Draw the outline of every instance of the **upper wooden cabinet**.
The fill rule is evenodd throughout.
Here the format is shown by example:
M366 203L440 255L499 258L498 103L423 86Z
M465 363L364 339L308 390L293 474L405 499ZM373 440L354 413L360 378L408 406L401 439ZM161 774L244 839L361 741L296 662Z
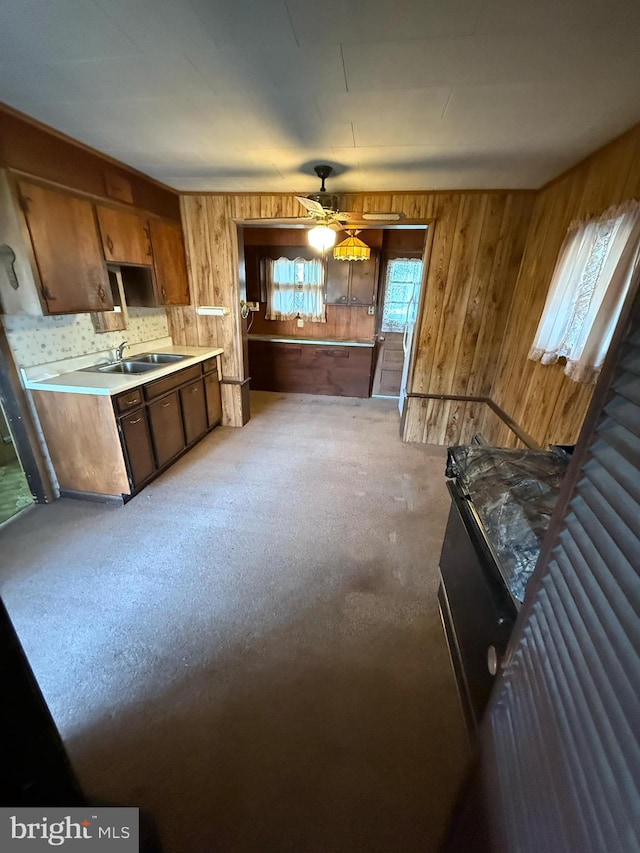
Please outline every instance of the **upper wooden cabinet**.
M370 261L346 261L336 260L330 257L327 261L326 272L326 303L336 305L351 305L356 306L375 305L378 273L378 254L372 249Z
M106 266L102 253L93 204L85 199L34 184L20 181L19 190L39 275L41 293L48 314L57 314L112 310L113 304Z
M153 257L150 239L150 233L147 220L135 213L100 205L96 207L105 258L109 261L140 265L152 265Z
M190 303L190 299L184 246L181 226L177 223L161 220L151 219L150 224L158 303L162 305L185 305Z

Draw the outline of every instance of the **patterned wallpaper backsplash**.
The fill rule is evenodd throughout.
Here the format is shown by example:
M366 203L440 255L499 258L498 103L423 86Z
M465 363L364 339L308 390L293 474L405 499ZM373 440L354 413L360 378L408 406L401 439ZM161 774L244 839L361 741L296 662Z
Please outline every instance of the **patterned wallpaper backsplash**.
M2 318L10 345L13 351L15 360L20 367L30 367L64 359L88 354L114 348L124 339L133 344L169 336L166 312L161 308L130 308L127 330L96 334L89 314L59 315L43 317L21 315L7 316Z

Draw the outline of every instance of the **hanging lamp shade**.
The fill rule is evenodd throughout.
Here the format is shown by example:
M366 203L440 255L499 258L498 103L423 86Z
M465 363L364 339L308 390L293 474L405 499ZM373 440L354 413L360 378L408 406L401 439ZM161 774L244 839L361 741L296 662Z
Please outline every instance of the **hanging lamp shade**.
M330 248L335 244L336 234L334 230L324 225L319 225L309 230L308 235L308 241L311 246L316 249L323 252Z
M359 231L348 231L349 236L335 247L333 251L334 259L347 261L370 260L370 248L361 240L356 235Z

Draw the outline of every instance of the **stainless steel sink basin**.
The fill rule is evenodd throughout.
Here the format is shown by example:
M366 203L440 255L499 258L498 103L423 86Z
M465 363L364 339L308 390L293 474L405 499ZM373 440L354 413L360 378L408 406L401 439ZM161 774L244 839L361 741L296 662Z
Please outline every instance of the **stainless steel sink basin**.
M169 364L183 360L189 357L185 355L169 353L147 353L137 356L131 356L126 360L130 362L145 363L150 363L156 365Z
M146 372L155 368L158 365L146 363L142 363L130 360L126 360L117 363L94 367L89 369L99 372L108 373L136 374Z

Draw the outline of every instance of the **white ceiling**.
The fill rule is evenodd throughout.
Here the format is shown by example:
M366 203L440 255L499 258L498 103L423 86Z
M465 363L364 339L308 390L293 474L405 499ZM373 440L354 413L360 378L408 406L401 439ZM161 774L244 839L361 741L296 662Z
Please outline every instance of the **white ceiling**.
M639 0L254 0L4 0L0 4L0 100L181 190L311 191L319 188L311 165L328 161L341 173L329 181L328 190L537 187L640 119Z

